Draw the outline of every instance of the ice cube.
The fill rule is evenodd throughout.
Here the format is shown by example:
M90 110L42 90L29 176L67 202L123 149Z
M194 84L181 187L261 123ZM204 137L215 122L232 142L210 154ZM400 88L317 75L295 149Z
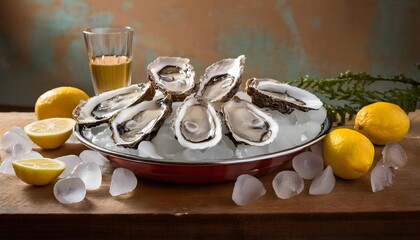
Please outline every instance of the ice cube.
M321 126L320 124L313 121L310 121L303 124L298 125L300 129L301 135L301 143L304 143L312 140L319 134L321 130Z
M29 145L24 145L20 143L16 143L12 148L12 152L11 150L12 155L15 159L15 160L29 153L32 149L27 146Z
M370 181L371 179L371 187L373 192L377 192L382 190L392 185L394 181L394 177L395 177L392 169L390 166L382 164L380 160L376 165L371 172Z
M59 178L65 178L69 176L76 166L83 162L82 161L78 156L74 155L68 155L64 156L56 158L58 160L65 162L66 166L65 170L59 175Z
M134 173L131 171L127 169L123 168L116 168L113 173L112 176L110 185L110 189L109 191L112 196L117 196L119 195L128 193L132 191L136 188L137 184L137 179Z
M293 124L297 121L294 119L290 118L290 115L284 114L278 111L274 110L267 110L267 114L271 116L277 123L280 126L286 126L295 125Z
M282 171L277 174L274 178L272 182L272 185L275 192L277 196L278 197L282 199L287 199L299 194L303 191L304 187L304 182L302 178L295 172L286 170L287 171Z
M28 136L25 131L21 128L16 126L12 126L10 130L10 131L15 133L17 134L28 141L28 142L32 142L32 141Z
M383 158L383 163L386 165L393 167L394 169L398 169L404 167L407 163L407 155L406 153L400 144L396 143L387 143L384 148L382 152Z
M197 150L189 149L185 149L182 155L184 159L190 161L195 161L202 160L204 159L203 152L204 154L204 150Z
M69 138L66 142L66 143L71 144L79 144L80 142L77 138L74 133L72 133Z
M139 156L147 158L163 159L163 157L158 154L156 149L154 145L149 141L142 141L138 146L138 148L137 148Z
M1 140L2 140L2 144L3 148L5 151L10 153L12 150L14 145L19 144L24 145L26 149L27 148L32 149L32 142L28 140L16 133L11 131L6 131L8 132L5 132Z
M108 159L101 155L99 152L91 150L84 150L79 154L79 158L83 161L81 162L92 162L97 163L98 166L103 170L109 163Z
M71 172L70 177L77 177L81 179L82 179L85 184L87 190L95 190L99 188L101 184L102 180L102 175L101 170L96 162L82 162L74 168L75 169Z
M60 203L65 204L76 203L81 201L85 198L86 194L86 190L85 183L79 178L74 177L70 177L68 178L60 179L54 186L54 195L55 197Z
M310 147L310 150L314 153L318 155L322 156L323 142L324 144L323 140L315 144Z
M167 158L170 158L171 156L172 155L182 151L186 149L175 139L175 138L170 126L162 126L157 133L157 134L151 141L155 146L159 146L157 149L158 154Z
M274 141L272 143L268 144L268 152L270 152L271 153L280 151L291 148L295 146L289 139L288 136L282 134L278 134L278 135Z
M304 179L311 180L322 172L324 168L323 157L312 152L304 152L297 155L293 158L292 163L294 169L299 175L301 177Z
M239 158L244 158L251 157L259 155L266 154L267 152L267 147L263 147L248 145L241 144L239 145L238 145L235 151L235 155Z
M335 185L335 179L331 166L328 165L327 167L322 173L315 177L310 186L309 193L309 194L314 195L318 195L329 194L333 189Z
M255 201L264 195L265 195L266 191L264 187L262 182L255 177L247 174L243 174L238 177L234 185L232 196L232 200L238 205L243 206Z
M0 173L11 175L16 175L13 168L12 164L12 160L13 158L9 156L4 159L3 160L0 166Z

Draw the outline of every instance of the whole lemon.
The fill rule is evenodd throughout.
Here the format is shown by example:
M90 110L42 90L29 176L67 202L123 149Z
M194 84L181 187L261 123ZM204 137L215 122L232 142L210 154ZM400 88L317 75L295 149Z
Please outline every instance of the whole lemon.
M403 139L410 127L410 121L406 113L397 105L386 102L377 102L364 107L357 113L355 120L354 129L363 134L370 139L372 143L379 145L384 145L389 142L397 142Z
M35 106L35 113L38 120L57 117L64 118L73 118L72 113L75 107L79 104L81 100L85 100L90 97L83 91L77 88L71 87L59 87L50 90L42 94L37 100Z
M335 175L344 179L356 179L361 177L367 173L373 162L374 156L374 147L367 137L360 133L351 129L341 128L332 131L325 137L323 147L323 157L325 165L330 165Z

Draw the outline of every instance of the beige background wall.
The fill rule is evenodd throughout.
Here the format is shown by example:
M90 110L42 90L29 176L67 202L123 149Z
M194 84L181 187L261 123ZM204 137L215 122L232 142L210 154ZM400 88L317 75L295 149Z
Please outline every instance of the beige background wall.
M0 105L32 106L40 94L54 87L67 85L80 88L93 95L82 32L85 28L95 26L128 25L134 27L134 53L133 82L146 81L146 66L158 56L163 55L190 57L199 77L209 64L222 58L233 57L243 54L247 56L244 78L256 77L269 77L281 80L291 80L307 74L318 77L332 77L348 69L379 74L396 74L403 72L413 77L419 78L419 72L414 65L420 61L420 1L416 0L289 0L223 0L75 0L38 0L32 1L19 0L15 1L0 1Z

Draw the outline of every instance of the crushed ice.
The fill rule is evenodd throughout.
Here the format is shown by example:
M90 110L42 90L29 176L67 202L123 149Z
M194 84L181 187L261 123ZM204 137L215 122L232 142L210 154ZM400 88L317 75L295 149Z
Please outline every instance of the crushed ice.
M247 174L243 174L238 177L234 185L232 196L232 200L238 205L243 206L255 201L264 195L265 195L266 191L266 190L263 185L262 182L255 177Z
M155 137L145 143L140 143L138 148L134 149L118 146L113 143L109 127L105 124L90 128L86 128L81 131L84 137L96 145L113 151L151 158L170 160L181 160L194 161L230 159L235 157L240 158L246 158L268 153L272 153L291 148L305 143L313 139L320 133L322 124L326 117L326 110L323 108L306 112L295 110L290 115L267 109L263 109L266 113L272 116L282 129L282 131L273 142L265 146L260 147L254 146L235 145L230 138L224 136L221 142L215 147L204 150L195 150L187 149L180 145L176 139L171 128L171 122L180 103L179 101L172 104L174 110L157 132ZM247 98L247 94L243 92L236 93L242 98ZM224 126L224 134L227 130Z

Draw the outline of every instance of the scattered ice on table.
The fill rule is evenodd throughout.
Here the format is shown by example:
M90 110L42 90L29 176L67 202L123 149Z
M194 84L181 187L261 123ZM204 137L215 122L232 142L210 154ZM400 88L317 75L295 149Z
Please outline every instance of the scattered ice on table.
M282 171L277 174L274 178L272 182L272 185L275 192L277 196L278 197L282 199L287 199L299 194L303 191L304 187L304 182L303 180L296 172L292 171Z
M158 154L167 158L171 158L175 153L181 152L186 149L175 139L175 138L170 126L163 126L158 130L157 134L151 141L155 146L159 146L157 149Z
M154 145L149 141L142 141L138 146L137 151L138 149L138 155L142 157L148 158L163 159L163 157L158 154L156 149Z
M16 126L12 126L10 130L10 131L15 133L22 137L23 138L30 142L32 142L32 141L26 133L22 128Z
M12 158L10 157L6 157L2 162L0 166L0 173L11 175L16 175L13 168L12 163Z
M11 150L12 156L14 157L15 161L16 159L28 154L28 153L32 151L33 150L26 145L20 144L22 143L16 143L12 148L12 152Z
M252 146L252 145L239 144L236 148L235 153L236 157L241 158L246 158L264 154L268 153L267 152L267 147Z
M370 176L372 190L373 192L377 192L382 190L392 185L394 181L395 176L391 167L382 163L382 161L379 161L376 165L371 172L371 178Z
M110 164L108 160L108 159L101 155L99 152L91 150L84 150L79 154L79 158L83 161L81 162L93 162L97 164L100 168L103 174L110 166Z
M66 156L62 156L55 159L65 162L66 166L65 170L59 175L59 178L65 178L69 176L76 166L83 162L82 161L78 156L74 155L64 155Z
M294 169L303 179L310 180L314 178L322 172L324 168L323 157L312 152L304 152L297 155L293 158L292 163Z
M25 146L25 148L27 148L32 149L33 143L25 138L16 133L11 131L6 131L8 132L5 132L2 138L2 145L3 149L7 152L11 152L14 145L18 144L18 143Z
M80 142L77 138L74 133L72 133L69 138L66 142L66 143L71 144L79 144Z
M60 179L54 186L54 195L57 200L61 203L65 204L76 203L81 201L85 198L86 194L86 190L85 183L80 178L74 177L70 177L68 178Z
M393 167L394 169L398 169L404 167L407 163L407 155L406 153L400 144L396 143L387 143L384 148L382 152L383 157L382 160L384 164Z
M70 177L77 177L81 179L82 179L85 184L87 190L95 190L99 188L101 184L102 180L102 175L101 170L96 162L82 162L74 168L74 169L70 175Z
M314 153L318 155L322 156L323 149L323 145L324 141L322 140L315 144L310 147L310 150Z
M309 190L309 194L314 195L318 195L329 194L333 189L335 185L335 179L331 166L328 165L327 167L322 173L315 177L310 186Z
M266 190L263 185L262 182L255 177L247 174L243 174L238 177L233 188L232 199L237 205L243 206L248 204L258 199L266 193Z
M110 189L109 191L112 196L117 196L123 194L125 194L131 192L136 188L137 184L137 179L134 173L131 171L127 169L123 168L116 168L113 173L112 176L110 185Z

